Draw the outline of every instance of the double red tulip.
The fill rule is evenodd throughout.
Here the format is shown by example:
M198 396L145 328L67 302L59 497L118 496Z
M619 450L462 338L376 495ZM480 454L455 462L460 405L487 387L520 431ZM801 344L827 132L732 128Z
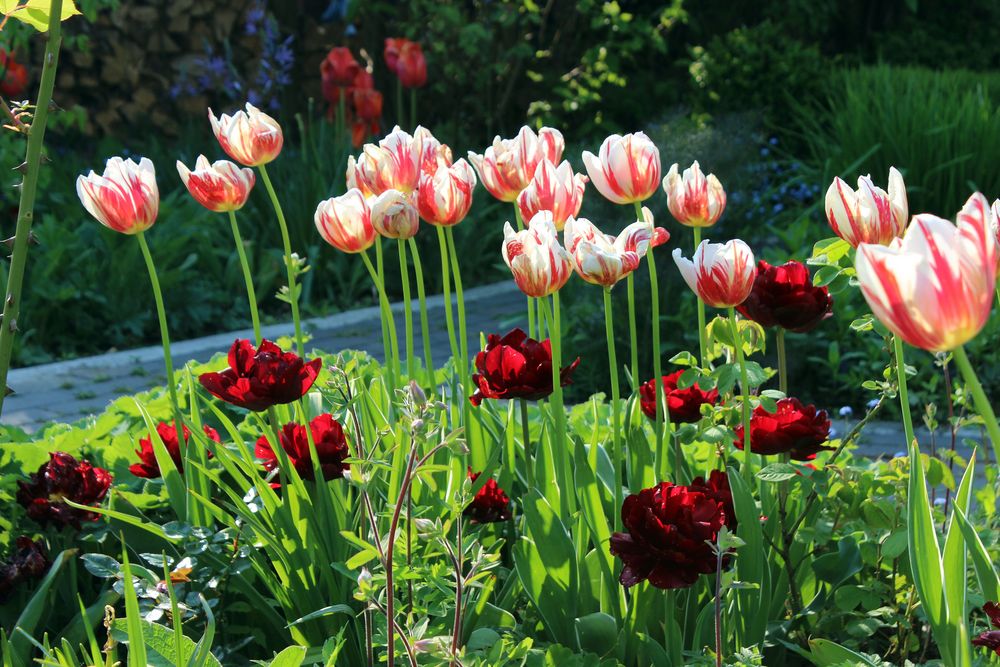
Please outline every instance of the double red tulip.
M45 463L26 481L18 482L17 502L26 508L28 517L42 525L49 523L60 527L69 525L79 529L82 521L98 521L99 513L74 508L63 501L69 500L82 505L95 505L100 503L106 496L112 481L112 474L84 460L79 461L67 453L52 452L49 461Z
M622 522L626 531L612 534L610 544L611 553L622 560L623 568L619 579L622 586L629 587L644 581L660 589L684 588L695 583L700 575L716 571L717 561L712 546L728 519L724 500L717 499L718 491L707 490L702 486L681 486L666 481L626 497L621 510Z
M139 449L135 451L140 460L138 463L130 465L129 470L135 476L148 479L160 478L162 474L158 463L156 459L151 436L147 435L139 441ZM155 429L178 471L183 474L184 453L178 440L174 424L160 421ZM208 438L217 443L221 442L218 432L208 425L203 425L203 431ZM189 440L190 434L189 429L182 425L184 444L185 449ZM208 451L208 458L212 457L212 453Z
M228 359L229 368L219 372L208 372L199 376L199 381L205 389L218 398L233 405L253 411L262 411L275 405L290 403L299 399L311 388L321 370L322 360L317 358L307 362L292 352L284 352L271 341L263 340L259 348L255 348L250 340L237 339L229 350Z
M702 476L696 477L688 486L689 490L701 492L718 502L722 504L725 514L725 521L727 528L731 531L735 531L738 524L733 497L727 473L721 470L712 469L707 479Z
M751 452L763 455L788 454L793 460L809 460L819 452L827 448L823 447L829 438L831 423L826 412L818 409L813 405L803 405L797 398L786 398L778 400L776 412L772 414L762 405L754 409L750 422ZM743 450L744 434L743 424L735 426L736 436L735 446L739 449Z
M779 266L773 266L760 259L751 292L737 309L741 314L765 327L777 326L793 332L804 333L812 330L823 320L831 316L833 299L827 288L813 286L807 266L794 260Z
M479 406L484 399L502 399L521 398L527 400L538 400L551 394L553 390L551 343L548 339L542 342L529 338L523 330L515 328L502 337L495 334L488 335L486 348L477 354L475 364L477 372L471 378L477 389L470 399L472 405ZM579 357L569 365L560 369L561 387L570 384L573 373L580 361Z
M987 631L980 634L971 640L972 645L988 648L1000 657L1000 604L990 601L983 605L983 610L987 615L994 630Z
M309 427L324 480L340 479L350 467L345 461L350 455L347 439L341 424L331 414L322 414L311 420ZM287 455L290 463L302 479L315 480L309 442L309 437L303 425L293 422L285 425L279 434L280 445ZM264 467L269 471L279 467L279 459L267 437L262 435L256 443L255 456L263 461Z
M27 89L28 75L27 70L24 65L16 61L13 54L9 54L5 50L0 49L0 84L0 95L10 99L21 99Z
M696 423L702 418L701 405L716 405L719 400L718 390L713 388L708 391L703 391L696 382L690 387L683 389L678 388L678 381L684 370L679 370L671 374L663 376L661 383L657 383L656 378L651 379L640 386L639 391L641 409L651 420L656 418L656 385L662 386L671 422L676 423Z
M43 540L34 540L27 536L23 535L15 539L14 548L6 560L0 564L0 602L4 602L22 581L41 578L51 566Z
M491 478L482 486L468 506L464 509L463 514L474 524L492 523L505 521L510 519L510 500L494 479ZM481 472L473 473L470 467L468 471L468 478L474 483L479 477Z

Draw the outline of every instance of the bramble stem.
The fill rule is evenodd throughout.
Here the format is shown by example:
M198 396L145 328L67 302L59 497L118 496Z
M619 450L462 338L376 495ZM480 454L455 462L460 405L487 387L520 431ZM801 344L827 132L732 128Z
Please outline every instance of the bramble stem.
M232 231L246 287L256 346L261 345L262 337L257 302L252 276L241 235L239 229L234 211L229 211L229 217Z

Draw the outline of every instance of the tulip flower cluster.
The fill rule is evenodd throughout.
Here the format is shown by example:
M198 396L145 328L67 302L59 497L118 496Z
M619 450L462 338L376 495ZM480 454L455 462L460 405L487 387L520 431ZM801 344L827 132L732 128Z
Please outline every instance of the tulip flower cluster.
M337 113L339 122L351 126L352 144L359 147L366 137L379 133L383 102L383 94L375 89L374 78L369 68L364 68L357 62L349 48L340 46L331 49L320 65L322 93L328 104L328 117L332 118Z

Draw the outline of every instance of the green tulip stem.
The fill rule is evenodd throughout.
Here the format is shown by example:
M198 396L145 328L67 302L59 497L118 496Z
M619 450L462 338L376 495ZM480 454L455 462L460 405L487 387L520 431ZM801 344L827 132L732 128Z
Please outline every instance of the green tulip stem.
M697 304L697 316L700 354L699 360L702 367L706 369L708 365L707 352L706 319L705 306L702 300L698 297ZM693 227L695 253L701 242L701 237L702 233L700 227Z
M984 422L992 443L994 454L994 461L1000 461L1000 430L995 413L967 356L963 347L959 346L953 351L953 355L973 397L977 409Z
M409 276L409 265L407 257L405 240L401 238L396 240L399 259L404 307L404 316L406 343L406 348L405 352L406 358L407 375L410 380L415 380L415 360L413 326L412 307Z
M621 511L624 458L620 443L620 392L614 334L613 313L611 298L611 287L605 287L604 292L605 326L611 382L612 431L613 435L611 456L614 468L613 491L613 510L615 517L615 530L620 531L622 527Z
M235 211L229 210L230 223L245 283L256 345L260 346L262 338L257 301L252 276L245 249L236 218Z
M744 460L743 469L744 477L749 487L752 481L751 439L750 418L750 389L746 364L743 351L742 339L739 330L734 307L729 307L729 317L734 349L740 372L741 412L742 416Z
M414 238L410 238L408 241L413 259L419 304L421 325L421 331L427 376L428 387L432 389L436 386L435 377L435 368L432 360L431 347L424 281L423 276L422 265L418 248Z

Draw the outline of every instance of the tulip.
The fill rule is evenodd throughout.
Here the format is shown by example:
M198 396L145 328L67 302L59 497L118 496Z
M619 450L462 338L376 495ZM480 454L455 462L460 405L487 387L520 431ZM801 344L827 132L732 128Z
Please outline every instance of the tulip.
M321 414L310 421L308 435L304 426L295 422L285 424L279 434L280 445L287 455L288 461L302 479L311 481L315 479L309 439L310 434L318 459L319 466L325 480L341 479L350 466L345 461L350 455L347 439L341 424L331 414ZM267 436L262 436L256 441L255 456L262 460L266 470L271 471L279 467L279 458L275 452Z
M809 460L826 448L822 446L829 438L831 423L825 411L819 410L813 405L803 405L797 398L784 398L777 401L776 411L772 414L762 405L757 406L750 421L750 435L751 451L756 454L766 455L787 454L794 460ZM739 449L744 450L744 425L737 425L735 446Z
M361 68L349 48L341 46L332 48L320 65L324 95L329 85L340 88L351 86L357 74Z
M420 166L420 173L434 173L440 165L449 166L453 165L453 157L451 149L448 145L442 143L426 128L418 125L414 132L414 137L419 140L421 149Z
M477 354L475 360L476 373L472 377L472 382L477 388L470 398L472 405L479 406L484 399L510 399L539 400L552 394L554 384L551 342L547 339L541 342L531 338L521 329L515 328L503 336L492 334L488 335L485 349ZM573 363L559 369L560 386L571 385L572 375L580 361L578 357Z
M416 207L414 193L408 196L396 190L388 190L370 201L371 224L375 231L383 237L397 239L409 239L416 235L419 229L419 214Z
M356 178L364 183L367 189L373 194L377 195L391 189L407 193L414 191L419 183L422 153L420 139L415 137L395 126L392 132L380 141L378 145L366 144L362 155L358 159L356 165Z
M0 81L0 94L9 99L20 99L27 89L28 73L24 65L16 61L12 53L7 53L5 49L0 49L0 69L3 73L3 77Z
M672 165L662 184L668 199L668 208L677 221L684 225L692 227L706 227L714 225L722 214L726 205L726 194L721 184L714 174L703 175L698 162L694 161L691 167L685 169L681 177L677 163Z
M527 229L515 233L509 222L505 223L502 253L505 262L511 270L516 284L527 296L538 298L549 296L563 287L573 272L572 258L559 242L551 212L547 211L540 211L529 220Z
M154 450L151 435L139 440L139 449L134 451L141 461L137 463L130 465L129 470L135 476L148 479L159 479L162 475ZM156 427L157 434L178 471L183 474L184 468L184 453L177 437L177 430L175 425L160 421ZM208 438L217 443L222 442L216 430L206 424L202 429ZM182 425L183 440L185 449L189 440L190 433L188 428ZM208 457L212 458L212 453L208 451Z
M650 197L659 185L661 172L659 150L643 132L633 134L608 136L603 142L599 152L599 157L588 151L584 152L582 157L590 179L599 192L609 201L619 204L628 204L642 201Z
M716 494L705 493L701 486L695 487L676 485L670 482L662 482L656 486L628 496L621 507L621 519L626 532L614 532L610 539L610 552L622 560L623 566L619 580L623 586L630 587L644 581L660 589L684 588L693 585L701 574L710 574L716 571L717 557L713 549L719 532L727 522L726 506L716 498Z
M384 41L384 47L383 56L388 69L393 73L397 73L397 68L400 51L403 45L408 41L404 38L386 38Z
M499 486L495 480L491 478L480 488L471 502L463 511L463 516L468 517L471 523L476 524L490 523L507 521L511 518L509 498ZM467 474L470 481L474 483L480 476L481 472L473 473L470 467Z
M233 405L252 411L263 411L276 405L292 403L306 394L316 380L322 365L322 360L317 358L307 362L293 352L284 352L274 343L265 339L256 349L250 340L236 340L228 352L228 368L220 372L209 372L199 375L199 381L209 393Z
M463 158L451 166L440 165L434 174L425 173L420 178L418 194L418 208L421 218L433 225L448 227L459 223L467 215L472 203L472 192L476 184L476 176L474 170Z
M678 388L679 377L684 373L681 369L669 375L662 376L660 383L654 377L639 387L640 409L651 419L656 419L656 387L661 386L672 423L696 423L702 419L701 405L714 405L718 403L719 397L718 390L713 388L707 391L702 390L697 383L685 389Z
M494 138L493 144L481 155L469 152L468 157L478 173L485 187L495 198L505 202L515 202L522 190L527 187L541 161L546 159L554 164L560 163L564 145L563 137L559 131L551 128L544 127L536 134L531 128L523 126L515 139L502 139L498 136Z
M322 238L332 246L345 253L360 253L374 245L377 235L371 221L371 212L367 201L359 190L352 189L341 196L328 199L318 205L314 215L314 222Z
M587 177L574 173L568 161L564 161L557 167L546 159L539 163L531 180L526 187L517 197L517 205L520 211L522 220L529 221L540 211L551 211L556 230L561 231L567 219L578 215L581 207Z
M359 166L359 162L367 160L363 152L358 160L352 155L348 157L346 173L346 185L348 190L353 189L359 190L366 199L375 195L368 187L367 183L363 178L361 169Z
M1000 605L996 602L989 601L984 604L982 609L989 619L991 626L995 629L981 633L976 637L971 640L972 645L986 648L1000 656Z
M97 505L105 498L112 482L112 475L107 471L63 452L50 452L50 458L26 481L19 481L15 499L26 511L27 516L40 525L52 524L58 527L71 526L79 530L82 522L98 521L100 515L95 512L74 508L63 501L68 500L81 505Z
M407 41L400 47L395 71L403 87L410 88L418 88L424 86L427 81L427 65L425 56L419 43Z
M87 176L80 175L77 180L77 193L86 210L103 225L115 231L130 235L140 233L150 228L155 221L158 213L159 196L153 163L147 158L141 158L138 164L130 159L124 160L118 156L108 159L103 175L99 176L92 170Z
M697 248L692 261L683 257L681 249L677 248L673 251L673 257L685 281L706 305L718 308L729 308L743 303L751 291L756 275L756 268L753 253L743 240L735 239L724 244L714 243L704 240Z
M42 578L46 573L51 565L43 539L34 540L28 536L22 534L14 541L12 550L6 560L0 563L0 603L6 602L10 595L23 581Z
M368 137L379 133L383 102L383 97L382 93L371 88L354 88L352 92L352 101L356 117L352 127L352 146L356 148L360 147Z
M177 161L176 166L182 182L196 201L209 210L219 212L238 210L244 206L255 183L255 173L249 168L242 168L227 160L220 160L210 164L202 154L198 156L194 172L190 171L181 161Z
M247 102L245 111L241 110L231 115L223 114L217 118L210 108L208 114L212 129L223 150L233 159L246 166L260 166L272 161L280 154L283 144L283 136L281 128L275 120Z
M812 284L808 268L800 262L791 261L779 266L773 266L760 259L751 292L745 301L736 308L741 314L765 327L777 326L793 332L804 333L811 331L822 321L831 315L833 299L826 286L819 287Z
M733 497L727 473L721 470L712 469L707 480L701 476L694 478L688 486L688 490L699 492L722 504L726 519L726 526L733 534L737 530L738 524Z
M901 174L892 166L889 172L888 193L874 185L869 175L859 177L857 191L852 190L845 181L836 176L827 192L825 205L828 221L835 234L856 248L863 243L887 245L895 238L902 236L907 224L908 210L905 186Z
M954 350L975 336L982 328L990 315L1000 250L994 229L995 219L984 196L976 192L967 202L958 216L956 225L932 215L922 214L915 216L904 236L887 247L864 243L859 246L856 258L856 270L861 289L874 315L894 333L910 345L934 352Z
M609 288L636 269L647 250L652 236L652 225L646 221L638 221L626 227L619 236L613 237L603 233L587 219L570 217L566 223L564 231L565 247L570 253L574 269L585 281Z
M993 214L994 229L994 233L997 239L998 243L1000 243L1000 198L994 201L991 209Z

